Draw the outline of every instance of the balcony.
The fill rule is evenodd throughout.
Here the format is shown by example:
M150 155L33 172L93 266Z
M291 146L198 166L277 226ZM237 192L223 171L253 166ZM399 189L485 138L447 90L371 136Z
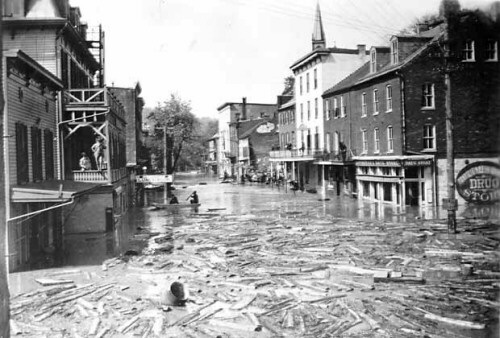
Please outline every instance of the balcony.
M275 150L270 152L270 159L277 159L286 160L284 159L293 160L298 160L296 161L305 160L313 160L322 155L324 150L314 149L292 149L290 150Z
M96 170L76 171L72 171L72 178L69 178L74 181L81 182L93 182L112 183L117 181L127 176L127 168L120 168L118 169L111 169L110 171L111 175L111 179L109 179L107 170Z
M72 89L64 91L64 101L65 111L70 115L69 117L72 121L81 123L96 122L103 121L102 113L110 112L125 121L125 111L123 106L113 94L106 88L85 88L83 89Z
M317 161L325 162L329 162L332 164L342 164L350 162L354 161L353 160L353 156L355 156L355 152L354 151L350 149L346 149L345 151L341 151L337 150L333 151L324 151L322 155L317 158Z

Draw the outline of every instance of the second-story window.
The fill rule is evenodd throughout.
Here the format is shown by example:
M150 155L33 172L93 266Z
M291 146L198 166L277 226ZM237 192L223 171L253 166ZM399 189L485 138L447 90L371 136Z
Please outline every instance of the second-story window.
M340 109L341 107L340 113L340 117L345 117L346 115L346 104L344 100L344 96L342 94L340 97Z
M362 153L367 153L368 149L368 142L367 135L367 131L366 129L362 129L361 132L362 149Z
M315 112L315 117L317 120L319 116L318 113L318 100L316 97L314 102L315 106L315 108L314 106Z
M310 82L309 73L307 73L306 76L306 92L308 93L310 89Z
M310 120L311 116L311 112L310 109L311 109L310 105L310 101L307 101L307 120Z
M497 41L492 39L488 39L487 41L486 52L486 61L498 61L498 57L497 46L498 46Z
M334 103L333 107L334 113L333 117L336 118L340 117L339 116L339 113L338 102L337 98L334 98Z
M327 98L324 102L325 120L329 120L330 118L330 100L328 99Z
M304 94L303 93L303 78L304 77L300 76L299 81L299 85L300 95Z
M386 87L386 111L388 112L392 111L392 86L388 85Z
M314 69L314 89L317 89L318 84L317 73L317 69Z
M422 87L422 107L425 108L434 108L434 102L435 104L434 95L434 84L430 83L425 83Z
M362 103L361 101L362 110L361 115L362 117L366 117L367 115L367 106L366 93L362 93L361 98Z
M304 120L304 110L303 103L301 103L300 106L300 117L302 123Z
M393 128L392 126L388 126L387 129L387 151L388 153L392 153L394 150L393 133Z
M380 139L379 130L380 129L376 128L374 130L374 151L375 153L379 153L380 151Z
M423 149L426 150L435 150L436 148L435 135L435 126L431 125L424 125L423 136Z
M376 90L373 90L373 113L374 115L379 113L379 99L378 90L374 89Z
M466 61L474 61L475 59L474 40L466 40L464 44L463 53L463 60Z

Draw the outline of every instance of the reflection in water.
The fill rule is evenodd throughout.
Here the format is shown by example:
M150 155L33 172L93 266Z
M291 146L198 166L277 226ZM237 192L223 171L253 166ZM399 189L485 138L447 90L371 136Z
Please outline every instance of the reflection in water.
M104 260L121 254L130 249L141 252L143 243L133 237L139 229L146 229L151 232L165 234L168 228L181 226L187 222L199 221L204 218L245 214L263 216L285 221L290 218L303 219L306 224L309 217L322 218L335 224L334 219L346 218L373 221L404 222L419 219L446 219L448 213L441 208L398 207L383 203L374 203L347 197L338 197L331 192L327 192L329 200L320 200L320 195L301 192L295 192L289 189L277 189L275 186L257 183L240 185L236 184L222 184L215 178L192 175L176 175L174 185L176 189L175 193L181 203L186 203L189 195L196 190L200 198L201 207L197 208L181 208L173 210L148 210L152 203L163 203L163 191L147 191L145 198L146 208L132 208L122 219L122 225L111 233L103 234L69 235L65 237L64 254L57 265L78 265L101 264ZM499 204L491 206L460 206L456 216L461 217L499 219Z

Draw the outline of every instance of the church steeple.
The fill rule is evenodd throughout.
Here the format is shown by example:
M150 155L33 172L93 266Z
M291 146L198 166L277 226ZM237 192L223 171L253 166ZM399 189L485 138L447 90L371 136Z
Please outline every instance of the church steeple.
M317 4L313 30L312 39L312 46L313 50L317 49L318 48L325 48L326 46L325 36L322 23L321 14L319 3L319 0L318 0Z

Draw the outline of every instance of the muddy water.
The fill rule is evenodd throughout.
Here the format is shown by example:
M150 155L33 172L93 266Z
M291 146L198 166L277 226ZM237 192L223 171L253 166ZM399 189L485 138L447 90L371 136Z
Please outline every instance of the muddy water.
M222 215L264 215L270 218L282 219L291 218L303 220L305 225L311 217L362 219L366 221L384 221L400 223L422 219L446 219L446 212L438 208L407 208L395 207L382 203L373 203L346 197L338 197L327 191L325 195L302 192L295 192L286 187L257 183L235 184L220 183L218 179L200 175L175 175L174 192L181 204L188 203L187 198L195 190L199 195L201 206L197 208L180 208L174 211L166 210L150 210L153 203L164 203L164 195L163 191L148 191L145 197L146 208L131 208L123 220L122 225L111 233L83 235L73 235L65 237L63 257L56 257L55 262L51 262L51 266L99 265L106 259L128 252L139 252L144 248L144 243L137 234L143 228L154 232L163 233L168 225L181 226L187 222L197 221L201 218ZM485 206L475 209L470 208L459 210L458 217L498 218L498 210Z

